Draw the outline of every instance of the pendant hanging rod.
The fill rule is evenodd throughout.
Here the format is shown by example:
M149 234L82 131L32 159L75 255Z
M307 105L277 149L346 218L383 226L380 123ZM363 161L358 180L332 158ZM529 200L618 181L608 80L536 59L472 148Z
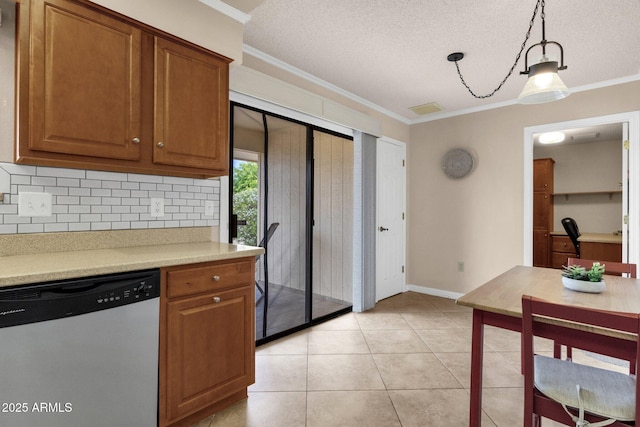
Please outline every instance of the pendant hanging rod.
M545 0L537 0L531 20L523 42L513 64L505 77L493 91L485 95L477 95L466 82L460 70L459 63L464 57L463 52L454 52L447 56L448 61L455 63L457 72L462 83L473 97L480 99L491 97L501 88L512 74L527 44L539 9L541 9L542 33L542 41L531 46L525 53L525 70L519 73L529 75L529 80L518 98L521 103L535 103L546 102L564 98L569 94L568 90L557 74L558 70L563 70L567 68L564 64L564 54L562 46L558 43L553 41L547 41L546 37L545 6ZM542 59L536 64L528 67L528 55L531 49L538 46L542 47ZM546 55L546 44L556 45L560 51L560 65L555 61L549 60Z

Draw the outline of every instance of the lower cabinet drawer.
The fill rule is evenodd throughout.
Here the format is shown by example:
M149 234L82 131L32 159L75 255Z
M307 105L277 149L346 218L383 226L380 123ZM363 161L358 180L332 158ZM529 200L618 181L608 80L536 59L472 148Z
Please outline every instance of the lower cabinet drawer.
M253 272L254 270L255 258L245 258L243 259L223 262L184 269L171 270L167 274L167 294L168 298L172 298L194 294L214 290L218 290L254 282Z
M575 255L575 248L569 237L561 236L552 236L552 252L563 252L570 253Z
M567 265L567 262L569 257L575 257L575 253L553 252L552 253L551 260L552 266L551 264L551 268L561 269L562 267Z

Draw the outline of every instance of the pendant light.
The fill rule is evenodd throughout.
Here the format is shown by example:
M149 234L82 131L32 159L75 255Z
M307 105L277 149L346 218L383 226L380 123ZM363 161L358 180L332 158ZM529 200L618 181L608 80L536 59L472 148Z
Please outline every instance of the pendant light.
M510 70L499 85L490 93L486 95L478 95L473 92L464 79L461 73L458 62L464 58L464 54L460 52L451 53L447 58L449 62L454 62L459 76L462 83L475 98L482 99L490 97L500 89L513 72L519 60L528 40L539 8L541 9L542 31L542 42L532 45L525 53L525 70L519 73L530 76L518 98L518 102L524 104L534 104L554 101L567 97L570 93L558 74L558 71L568 68L564 64L564 55L562 46L558 42L546 40L545 23L545 0L538 0L523 43ZM536 46L542 47L542 55L537 63L528 67L528 54ZM546 49L549 44L557 46L560 52L560 64L548 58Z

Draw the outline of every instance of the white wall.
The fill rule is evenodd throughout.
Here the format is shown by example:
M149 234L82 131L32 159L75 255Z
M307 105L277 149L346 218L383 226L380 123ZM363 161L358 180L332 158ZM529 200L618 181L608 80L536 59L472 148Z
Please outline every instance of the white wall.
M578 144L564 144L534 147L534 158L544 158L549 157L554 159L554 193L577 193L603 191L620 191L622 175L622 145L620 140L612 141L587 142ZM573 217L577 222L582 233L611 233L621 229L622 207L621 193L603 194L559 195L554 197L554 231L564 231L560 220L565 217Z
M466 293L512 267L523 263L524 253L524 156L523 131L526 127L631 111L640 110L640 80L630 83L577 93L561 101L539 105L517 105L420 124L412 126L407 156L408 162L408 266L407 283L457 293ZM441 172L440 161L445 152L454 147L468 147L478 154L478 165L472 174L462 180L450 180ZM465 262L465 272L457 272L458 261Z
M209 7L197 0L90 0L93 2L149 25L226 56L233 60L232 67L240 65L242 61L243 24Z

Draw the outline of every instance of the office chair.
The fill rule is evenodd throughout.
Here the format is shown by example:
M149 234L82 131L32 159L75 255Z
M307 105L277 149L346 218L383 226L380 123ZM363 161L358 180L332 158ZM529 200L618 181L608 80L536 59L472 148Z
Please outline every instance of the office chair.
M259 247L265 248L265 256L266 252L267 245L269 241L275 232L279 225L280 224L276 222L271 224L268 229L266 234L260 242ZM261 296L264 295L264 290L259 284L257 279L255 284ZM261 254L256 257L256 263L259 261Z
M637 356L640 352L640 341L602 335L604 330L637 335L640 330L640 314L604 311L578 306L551 303L525 294L522 298L522 316L524 387L524 427L540 426L542 416L569 426L604 425L621 426L640 425L640 398L639 383L634 376L536 354L534 350L534 336L570 341L572 346L608 356L609 349L614 348L624 352L633 365L637 365Z
M580 235L579 229L576 222L573 218L568 217L562 219L561 222L565 230L573 244L575 248L576 256L578 258L580 258L580 243L578 240L581 234Z

